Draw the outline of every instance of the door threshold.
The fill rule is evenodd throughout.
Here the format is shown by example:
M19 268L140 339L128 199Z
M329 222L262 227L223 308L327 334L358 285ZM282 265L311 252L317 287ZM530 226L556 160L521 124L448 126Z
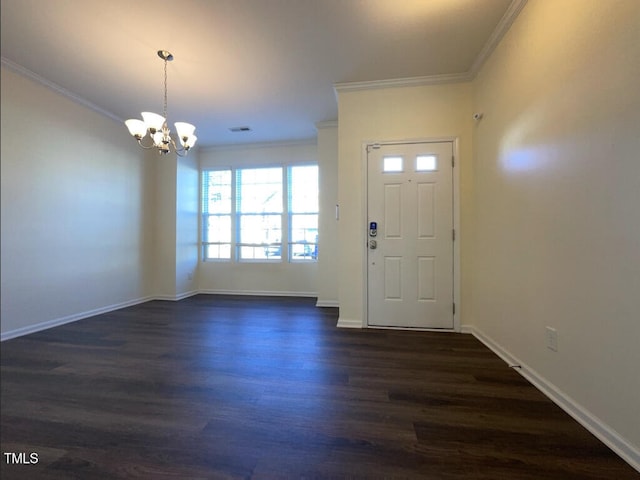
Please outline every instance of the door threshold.
M433 332L456 333L461 333L454 328L436 328L414 327L408 327L390 326L370 325L366 325L365 328L370 329L392 330L409 331L418 331Z

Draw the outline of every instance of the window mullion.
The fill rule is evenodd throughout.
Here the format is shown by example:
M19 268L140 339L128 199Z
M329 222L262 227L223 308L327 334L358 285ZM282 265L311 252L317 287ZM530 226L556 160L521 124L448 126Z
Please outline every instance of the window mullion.
M237 169L232 167L232 174L231 185L232 185L231 198L231 259L234 263L239 259L237 242L239 237L238 230L240 223L238 219L239 213L237 209L237 187L238 189L237 180Z
M282 227L281 234L281 249L282 253L281 257L282 261L290 261L289 252L289 243L291 238L289 224L290 226L289 217L290 206L289 201L289 167L287 167L282 169L282 186L283 184L282 193L282 204L283 206L281 216L281 223Z

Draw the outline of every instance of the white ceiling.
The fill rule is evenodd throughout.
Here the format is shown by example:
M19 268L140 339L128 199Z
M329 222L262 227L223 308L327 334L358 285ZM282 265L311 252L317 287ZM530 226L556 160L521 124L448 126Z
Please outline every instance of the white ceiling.
M424 77L469 79L526 0L8 0L1 0L1 50L3 65L24 72L117 119L138 117L141 110L162 113L163 63L155 51L167 49L175 56L168 69L168 121L185 121L195 124L201 147L237 143L300 140L315 137L315 123L338 119L334 84ZM248 126L253 130L247 133L230 133L229 127Z

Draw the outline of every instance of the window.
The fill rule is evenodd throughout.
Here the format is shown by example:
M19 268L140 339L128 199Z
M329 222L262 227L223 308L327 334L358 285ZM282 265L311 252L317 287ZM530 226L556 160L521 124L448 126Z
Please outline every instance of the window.
M232 193L231 170L205 171L202 178L203 248L203 257L210 259L231 259Z
M238 259L243 260L251 260L280 259L282 242L283 184L283 172L281 167L271 168L240 169L236 171L236 206Z
M292 166L288 168L289 242L289 254L290 260L317 260L317 254L319 197L318 184L318 167L313 165L305 166Z
M293 165L286 168L280 167L207 170L202 173L202 252L204 260L243 261L281 261L287 258L290 262L317 261L318 213L318 165Z

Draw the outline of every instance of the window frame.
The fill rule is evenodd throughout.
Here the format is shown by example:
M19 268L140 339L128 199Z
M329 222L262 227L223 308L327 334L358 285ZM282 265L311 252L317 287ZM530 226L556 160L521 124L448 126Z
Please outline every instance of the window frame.
M214 166L201 169L200 174L200 243L199 254L202 262L243 263L296 263L317 263L318 257L318 242L294 242L292 238L292 216L315 215L317 219L317 230L319 226L319 198L317 211L313 212L299 213L292 212L290 181L291 169L296 167L315 166L318 172L318 197L319 195L319 163L306 161L276 164L269 164L245 165L237 167L227 166ZM279 215L281 219L280 252L280 258L241 258L240 249L244 246L260 246L241 242L240 227L240 220L243 215L258 215L254 213L241 213L238 208L238 171L245 170L263 169L280 168L282 172L281 182L282 190L282 211ZM208 172L219 172L222 171L231 171L231 212L227 214L214 214L205 212L204 195L204 181ZM230 254L228 258L211 258L206 255L207 248L211 245L228 245L224 243L206 241L208 218L212 216L226 216L230 217L231 227L230 244ZM314 253L311 258L294 258L292 253L294 245L313 245ZM266 249L276 244L264 244Z
M319 214L320 195L320 172L318 163L308 162L301 162L286 165L286 179L287 184L286 191L287 228L287 259L289 263L317 263L318 257ZM290 182L291 169L297 167L308 167L315 166L317 170L318 192L318 209L314 212L306 212L300 213L292 211L292 196L289 188ZM294 242L292 238L293 232L293 216L316 216L316 238L315 242ZM310 258L294 258L292 245L314 245L314 252Z
M232 246L235 262L240 263L278 263L282 262L284 250L284 239L287 226L285 220L286 209L287 205L285 199L286 191L285 184L286 166L282 165L271 165L245 166L237 168L232 168L232 177L233 181L232 190L232 195L235 200L232 215L232 223L231 227L234 234L235 243ZM247 170L274 169L278 167L281 171L280 179L281 193L281 212L275 212L263 213L263 215L274 216L280 216L280 243L266 243L260 244L245 242L242 241L241 230L241 217L260 216L259 212L241 212L238 207L238 203L240 183L238 171ZM263 248L266 249L280 246L280 258L242 258L240 250L244 247Z
M233 186L235 179L234 171L232 167L216 167L212 168L203 169L200 174L199 196L200 198L199 210L200 224L200 243L199 253L203 261L212 262L229 262L234 261L234 247L236 238L235 236L233 215L236 208L236 199L234 195L234 190ZM207 172L223 172L230 171L230 186L231 190L230 195L231 204L229 213L225 214L209 213L204 211L204 179ZM206 250L209 245L227 245L227 243L217 242L209 242L205 241L205 237L208 231L206 227L208 219L213 216L229 216L231 226L229 246L230 254L229 258L211 258L206 255Z

